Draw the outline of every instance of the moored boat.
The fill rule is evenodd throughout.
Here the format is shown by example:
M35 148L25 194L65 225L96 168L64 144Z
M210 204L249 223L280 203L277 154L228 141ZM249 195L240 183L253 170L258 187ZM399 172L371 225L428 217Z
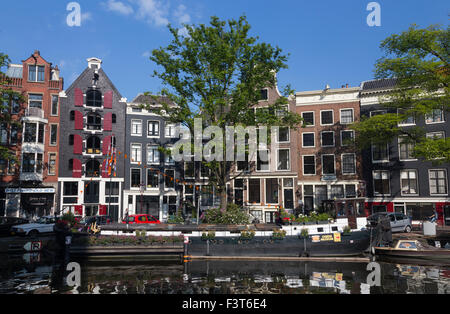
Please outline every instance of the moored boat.
M379 247L381 246L374 247L375 256L402 259L411 259L434 260L445 263L450 264L450 249L440 248L434 247L425 243L421 242L417 240L405 239L401 239L394 241L393 246Z

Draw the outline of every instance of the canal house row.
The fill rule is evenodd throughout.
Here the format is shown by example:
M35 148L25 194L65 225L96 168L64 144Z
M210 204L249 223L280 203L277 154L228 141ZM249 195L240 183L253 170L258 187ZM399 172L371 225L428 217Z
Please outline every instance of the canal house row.
M115 221L121 222L127 210L129 214L148 213L164 222L179 211L194 217L194 210L202 212L219 205L219 197L209 185L209 172L200 162L175 162L157 147L169 148L179 139L178 126L167 123L156 111L167 100L139 94L131 103L122 96L103 70L102 61L96 58L88 58L88 66L67 90L63 90L63 79L59 77L59 71L36 52L21 65L10 64L7 73L13 89L25 93L27 100L20 108L15 118L22 122L24 129L19 131L15 142L16 132L9 127L2 131L2 136L16 152L21 164L14 176L11 164L0 162L2 176L0 215L5 216L38 216L71 212L79 216L108 215ZM379 110L378 95L389 92L393 85L389 80L364 81L361 86L298 92L290 97L287 109L300 114L304 119L305 126L295 129L280 129L271 142L276 143L274 151L269 151L269 162L263 162L255 155L252 160L237 163L234 174L241 174L227 184L228 201L244 207L262 223L273 223L280 208L292 213L306 214L336 201L350 204L354 213L350 223L355 227L362 227L366 216L377 211L398 211L412 216L415 221L426 219L436 208L439 224L450 224L450 210L448 164L438 166L407 158L410 148L395 141L386 151L380 150L359 152L351 149L346 143L354 138L354 132L348 128L350 123ZM407 121L404 128L416 124L425 125L430 136L449 136L448 112L436 110L426 121ZM254 109L266 107L281 96L276 87L261 90L262 99ZM11 99L12 110L18 105ZM114 167L108 167L114 159ZM343 216L350 208L344 208Z

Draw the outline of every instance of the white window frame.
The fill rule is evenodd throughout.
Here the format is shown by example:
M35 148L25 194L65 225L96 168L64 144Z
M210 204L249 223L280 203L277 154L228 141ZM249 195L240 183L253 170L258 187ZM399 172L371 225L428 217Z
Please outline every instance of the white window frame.
M321 131L320 133L320 137L321 147L335 147L336 145L335 136L335 132L333 131ZM322 134L325 133L333 133L333 145L323 145Z
M140 119L132 119L131 122L131 136L142 136L142 128L143 130L142 124L142 120ZM136 123L140 124L140 133L133 133L134 131L134 127L136 124Z
M45 65L33 64L27 64L28 70L28 82L35 82L41 83L45 82L45 75L46 77L45 69ZM44 68L44 80L40 81L38 80L39 74L39 67ZM30 67L35 67L36 71L36 77L32 79L30 79Z
M59 114L59 95L57 94L50 94L50 115L53 116L58 116ZM57 99L57 103L56 107L57 111L56 114L53 114L52 109L53 111L53 98L55 95L58 100Z
M416 125L416 118L417 117L413 116L414 122L412 123L402 123L402 122L401 120L398 124L398 126L412 126ZM402 113L399 113L400 110L401 112L401 108L398 108L397 111L397 116Z
M317 166L316 155L303 155L302 158L302 168L303 176L313 176L317 175ZM304 157L313 157L314 159L314 174L305 174L305 164Z
M320 126L327 126L334 125L335 118L334 115L334 110L330 109L326 110L320 110ZM331 111L332 113L332 123L328 124L323 124L322 121L322 112L328 112Z
M370 117L373 117L374 116L373 113L378 112L383 112L379 115L387 114L387 110L378 109L380 110L376 110L370 111Z
M321 157L321 161L322 175L336 175L336 155L334 154L322 154ZM334 158L334 173L330 174L332 173L325 174L324 171L324 167L323 156L333 156Z
M373 194L373 195L378 196L390 196L391 194L391 186L390 182L391 176L390 176L391 174L389 170L373 170L372 173ZM388 177L387 179L389 183L389 189L388 194L382 194L375 191L375 172L380 172L381 174L385 172L388 173Z
M372 163L382 163L389 162L390 160L389 148L389 144L386 144L387 152L387 159L379 160L374 160L373 157L374 157L373 153L373 149L375 145L373 143L371 146L371 157Z
M290 143L290 127L279 127L277 133L276 139L276 143ZM287 136L288 134L287 138L288 137L287 141L280 141L280 129L283 129L281 128L286 129L286 128L288 129Z
M445 131L435 131L433 132L427 132L426 134L426 138L433 139L435 134L440 134L443 136L441 137L436 138L438 139L444 139L446 138L445 133Z
M345 132L351 132L352 134L352 138L354 142L355 138L355 131L353 130L341 130L340 133L340 142L341 146L346 147L350 146L348 145L344 145L343 140L342 133Z
M165 138L176 138L176 124L168 123L166 123L165 126ZM168 130L173 130L171 135L168 135Z
M193 160L189 161L185 161L183 164L183 171L184 179L195 179L195 174L196 176L195 169L195 161L191 161ZM188 177L185 175L186 171L186 165L188 162L193 164L193 175L192 177Z
M147 120L147 138L160 138L161 134L161 125L160 121L156 120ZM158 135L149 135L149 127L150 123L157 123L158 127Z
M28 95L28 109L32 108L36 108L38 107L30 107L30 103L31 99L30 100L30 95L38 95L42 96L41 104L41 108L38 108L39 109L44 110L44 95L43 93L35 92L28 92L27 97Z
M130 164L142 164L142 144L140 143L131 143L130 146ZM134 144L135 146L139 146L139 160L133 160L133 148Z
M291 163L290 152L290 148L280 148L278 149L277 150L276 159L277 171L290 171L291 169ZM287 169L279 169L279 158L280 158L279 154L281 150L289 151L288 152L288 158L287 162L288 166Z
M265 102L269 101L269 89L267 88L264 88L260 89L260 91L265 90L267 90L267 99L261 99L257 102L260 102L265 101Z
M159 190L160 186L160 177L158 172L151 168L146 168L146 184L145 188L148 190ZM155 172L157 174L158 180L158 186L156 187L149 187L148 181L148 175L149 171Z
M342 175L355 175L357 171L356 162L357 164L356 155L355 153L344 153L342 154L341 155L341 171ZM346 156L347 155L353 155L354 167L354 172L352 173L344 173L344 156Z
M146 149L146 158L147 164L150 164L159 165L161 160L161 155L158 149L158 147L157 145L147 144ZM149 158L149 154L150 150L153 150L153 161L150 161ZM158 155L158 161L155 161L155 151L157 151Z
M440 121L434 122L430 122L426 121L428 120L427 118L428 114L425 115L425 123L428 124L436 124L443 123L447 122L445 120L445 112L442 107L442 109L432 109L435 110L440 110L441 112L442 120Z
M448 196L449 189L448 182L448 174L447 169L443 168L439 169L430 169L429 168L428 173L429 191L430 195L443 195ZM444 171L445 175L445 181L447 193L432 193L431 190L431 184L430 171Z
M270 168L271 162L270 153L271 153L269 149L257 149L256 154L256 172L270 172ZM266 170L258 170L258 151L267 151L268 159L267 163L268 169Z
M49 153L48 154L48 165L47 170L48 176L56 176L57 168L58 168L57 165L57 153L55 152L51 152ZM53 173L50 172L50 158L53 154L55 157L55 172Z
M55 123L56 124L50 124L49 127L50 125L49 138L49 146L50 146L54 147L58 145L58 133L59 125ZM52 126L56 126L56 141L53 145L51 142L52 138L51 139L52 135Z
M302 114L302 118L303 118L303 114L306 113L312 113L313 115L313 124L311 125L306 125L302 123L303 126L306 127L314 127L315 125L315 111L307 111L300 113Z
M402 161L415 161L418 159L416 158L412 158L402 159L401 152L401 144L402 144L400 140L400 138L404 137L408 137L405 135L403 136L398 136L397 140L398 144L398 150L399 160Z
M316 146L316 137L315 139L316 132L303 132L302 134L301 132L302 142L302 148L315 148ZM314 136L314 145L312 146L304 146L304 134L313 134Z
M340 109L340 124L343 125L347 125L353 123L354 123L355 119L354 110L354 108L344 108ZM352 114L352 121L348 123L343 123L342 120L342 111L344 111L345 110L351 110Z
M133 190L140 190L142 182L142 169L140 168L130 168L130 189ZM132 186L132 174L133 170L139 170L140 174L140 180L139 185L141 185L137 188Z
M404 196L414 196L419 195L419 185L418 170L416 169L401 169L400 172L400 187L401 195ZM412 172L410 171L414 171L416 175L416 193L405 193L403 192L402 177L402 172ZM409 176L408 177L409 179Z

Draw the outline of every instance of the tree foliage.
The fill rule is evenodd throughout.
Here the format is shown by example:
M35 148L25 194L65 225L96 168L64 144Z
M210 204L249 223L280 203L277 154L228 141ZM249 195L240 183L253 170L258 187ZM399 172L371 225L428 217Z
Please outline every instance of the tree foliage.
M288 85L284 90L284 95L271 104L268 109L256 112L253 108L261 98L261 89L268 87L273 89L276 85L276 73L287 67L287 56L282 53L281 49L266 43L258 42L258 38L249 36L250 26L243 15L239 20L222 21L215 17L211 17L210 25L184 25L187 31L185 35L168 25L173 38L168 46L153 50L150 59L161 68L153 73L165 84L160 94L178 105L174 107L163 103L163 109L170 122L182 124L194 134L194 119L202 118L204 128L208 126L216 126L225 131L225 126L255 126L259 125L274 126L288 126L295 128L301 121L300 116L290 112L280 115L273 114L288 104L288 97L293 94ZM214 185L221 196L221 209L226 208L226 183L230 178L230 172L234 163L229 161L214 161L203 164L211 170L210 182ZM225 143L220 149L225 149Z
M380 103L387 108L399 109L397 114L393 113L388 113L367 118L363 118L360 123L356 123L352 126L357 132L357 142L362 149L368 147L373 143L381 144L388 143L398 136L406 136L410 142L415 144L414 153L415 157L439 163L450 162L449 153L450 139L448 138L434 142L435 139L427 137L424 128L419 126L406 128L398 125L409 117L414 117L416 121L425 119L429 115L439 110L448 113L450 109L449 93L450 55L450 28L442 28L438 26L430 26L424 29L419 29L416 25L412 25L408 30L400 34L395 34L387 38L381 43L380 47L384 53L383 57L378 60L375 67L375 79L396 78L396 87L380 98Z

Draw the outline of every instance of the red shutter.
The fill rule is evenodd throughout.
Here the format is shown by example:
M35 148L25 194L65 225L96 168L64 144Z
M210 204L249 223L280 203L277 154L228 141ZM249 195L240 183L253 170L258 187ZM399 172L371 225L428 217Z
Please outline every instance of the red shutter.
M102 167L101 173L102 171L102 177L105 178L109 178L107 166L107 160L106 158L103 162Z
M99 215L107 215L107 206L105 205L99 205Z
M79 135L75 134L74 137L74 146L73 153L76 154L81 155L82 153L82 137Z
M83 206L81 205L77 205L73 207L75 207L75 215L79 215L82 216L83 214Z
M80 107L84 106L83 105L83 93L81 89L77 88L75 88L75 106Z
M103 130L106 131L112 131L112 112L111 114L110 112L105 114L103 124Z
M83 114L79 111L75 111L75 129L78 130L83 130L84 125L83 120Z
M75 178L81 178L82 176L82 165L80 160L78 159L73 159L73 170L72 177Z
M112 109L113 93L112 91L109 91L104 94L104 100L103 98L104 104L104 108L108 109Z
M103 138L103 145L102 149L103 151L103 155L107 155L110 147L111 140L111 136L107 136Z

